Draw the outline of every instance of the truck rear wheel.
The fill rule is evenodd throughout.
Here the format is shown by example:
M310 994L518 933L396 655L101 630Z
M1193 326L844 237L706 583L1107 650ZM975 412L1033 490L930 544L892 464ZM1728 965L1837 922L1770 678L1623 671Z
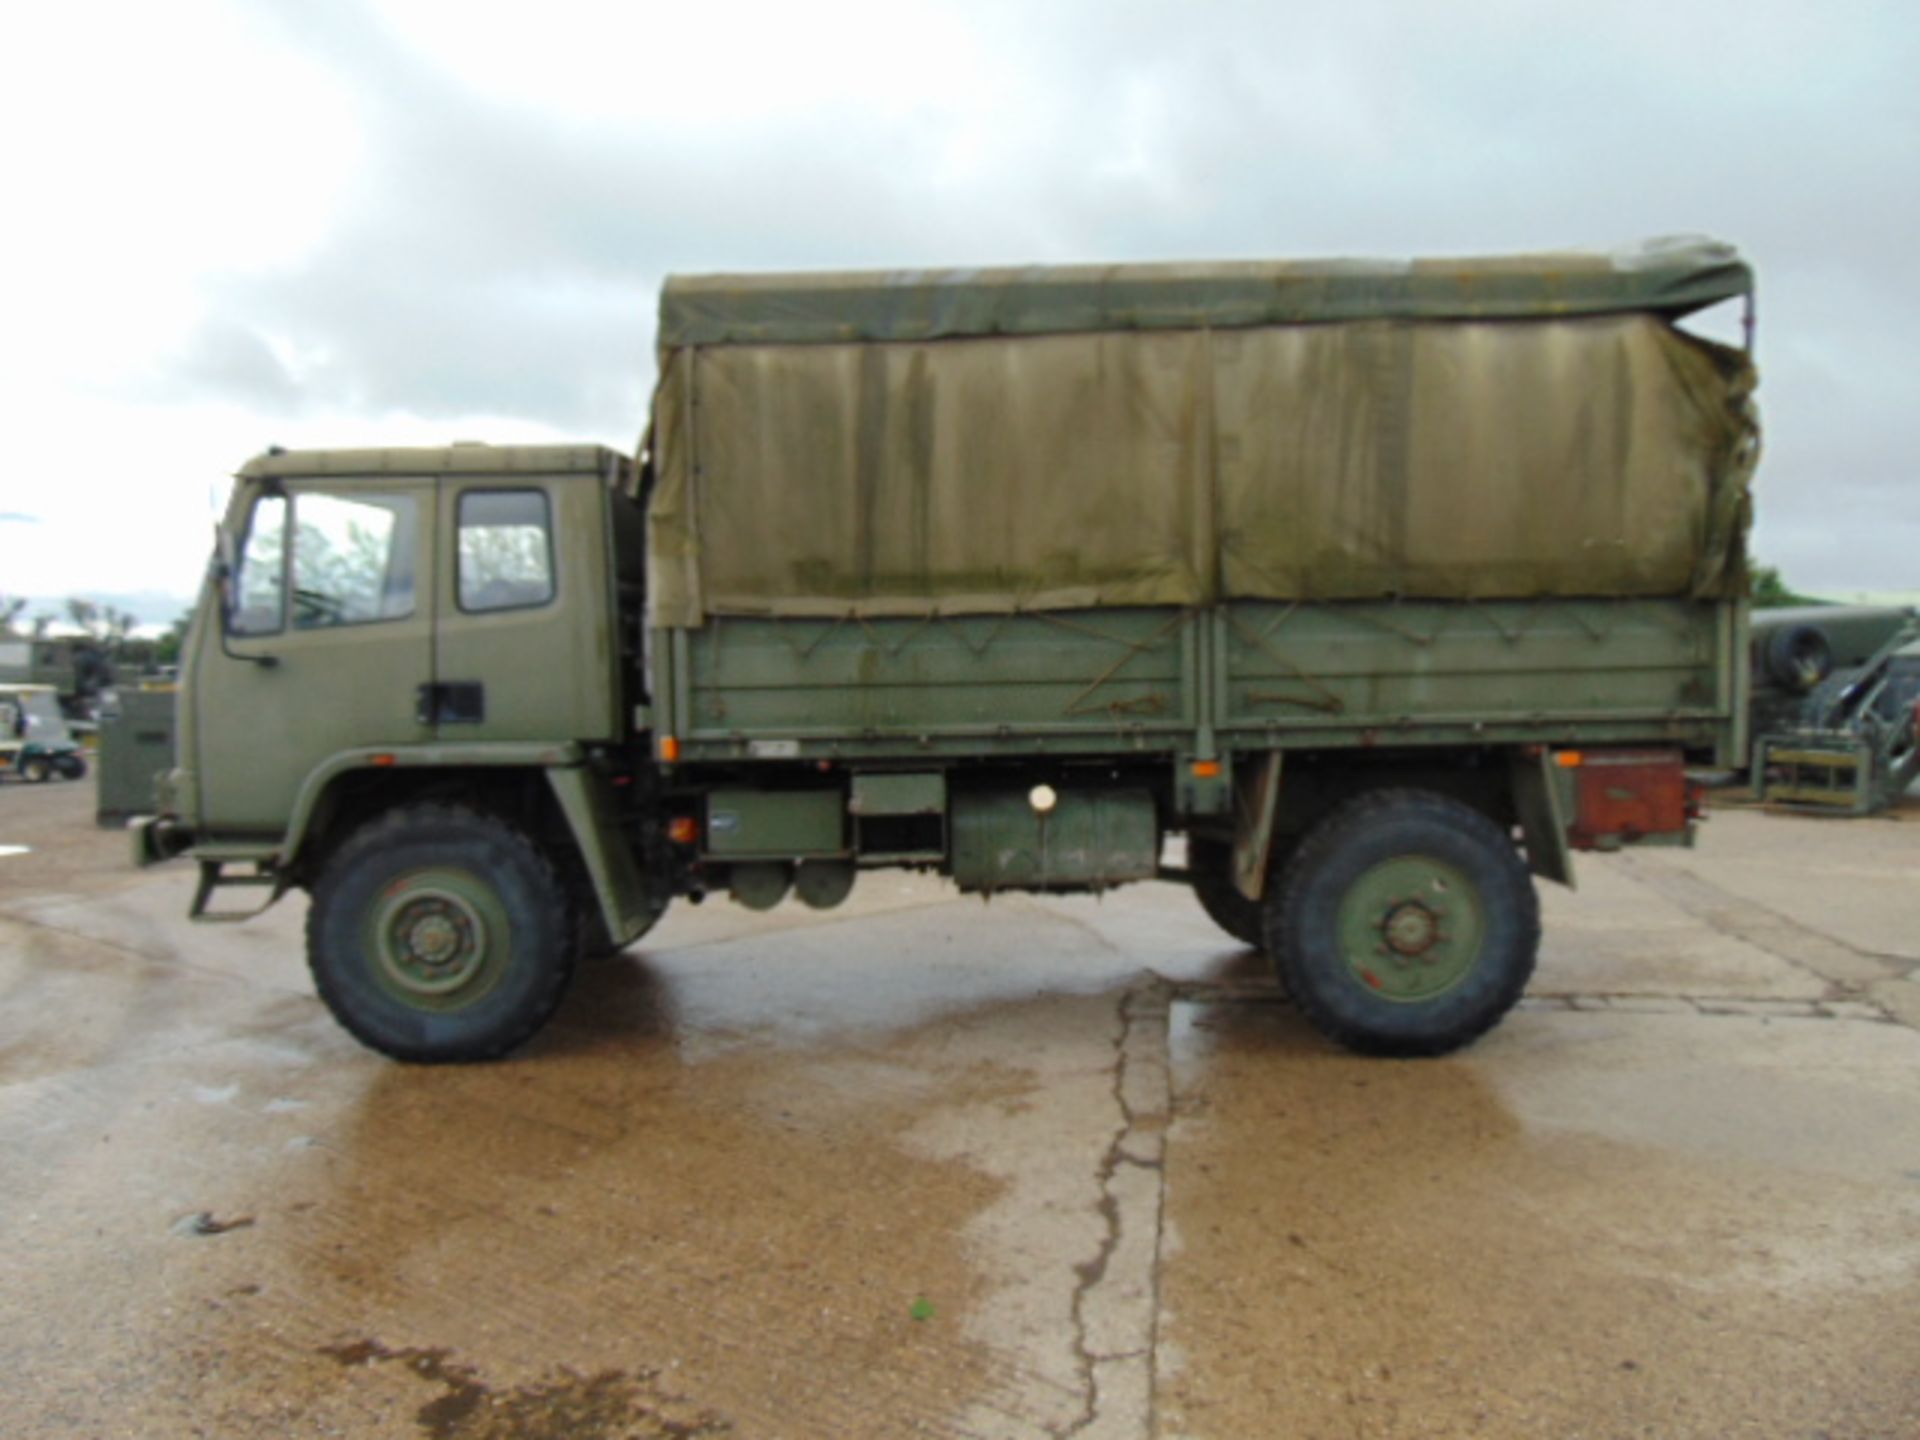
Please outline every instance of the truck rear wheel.
M1366 794L1339 807L1304 838L1268 898L1266 935L1281 980L1314 1027L1331 1039L1362 1054L1435 1055L1458 1049L1486 1032L1518 1001L1533 971L1540 934L1537 896L1511 837L1486 816L1458 801L1427 791L1395 789Z
M506 821L459 807L432 805L398 811L362 827L333 855L315 887L308 922L309 960L320 996L343 1026L368 1046L398 1060L425 1062L475 1061L499 1057L530 1038L556 1010L572 972L574 949L561 878L525 835Z
M1261 903L1246 898L1234 883L1232 876L1233 846L1227 842L1192 835L1188 841L1188 865L1194 894L1209 917L1227 934L1251 948L1262 949L1267 944Z

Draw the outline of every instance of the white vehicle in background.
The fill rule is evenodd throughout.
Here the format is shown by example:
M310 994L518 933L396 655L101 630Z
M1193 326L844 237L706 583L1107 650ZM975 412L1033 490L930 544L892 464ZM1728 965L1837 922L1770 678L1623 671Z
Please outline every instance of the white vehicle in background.
M86 761L60 707L57 690L51 685L22 684L0 686L0 774L10 774L31 782L42 782L56 775L75 781L87 773Z

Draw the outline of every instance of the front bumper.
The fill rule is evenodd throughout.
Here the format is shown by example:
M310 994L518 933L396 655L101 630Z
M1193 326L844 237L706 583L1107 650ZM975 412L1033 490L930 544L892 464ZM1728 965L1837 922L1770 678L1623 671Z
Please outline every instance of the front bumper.
M167 815L135 816L127 822L133 861L137 868L170 861L184 852L193 844L193 836L176 817Z

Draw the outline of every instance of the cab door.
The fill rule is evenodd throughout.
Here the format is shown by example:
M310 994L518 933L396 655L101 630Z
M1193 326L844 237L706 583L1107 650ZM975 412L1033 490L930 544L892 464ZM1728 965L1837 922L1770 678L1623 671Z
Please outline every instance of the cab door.
M384 477L365 481L289 480L257 488L239 542L231 611L217 643L202 644L189 680L194 692L193 766L200 786L202 830L217 835L283 834L301 786L315 767L341 750L423 743L433 736L420 711L421 691L433 677L435 481Z
M495 474L446 477L439 482L439 524L442 535L436 675L430 709L439 740L567 742L612 739L616 733L614 606L609 567L605 481L595 473L553 475Z

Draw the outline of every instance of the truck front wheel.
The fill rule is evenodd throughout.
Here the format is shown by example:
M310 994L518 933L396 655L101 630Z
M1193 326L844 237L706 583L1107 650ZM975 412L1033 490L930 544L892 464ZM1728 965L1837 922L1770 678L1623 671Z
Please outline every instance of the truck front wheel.
M340 1023L366 1045L396 1059L420 1062L476 1061L499 1057L530 1038L555 1012L571 976L574 950L562 882L552 866L520 830L496 817L453 806L425 805L391 813L361 828L334 853L315 886L308 922L309 960L320 996Z
M1435 1055L1464 1046L1493 1026L1520 998L1534 967L1540 932L1537 896L1511 837L1490 819L1459 801L1430 792L1395 789L1364 794L1335 810L1303 840L1267 899L1268 944L1282 982L1318 1031L1348 1048L1371 1054Z

